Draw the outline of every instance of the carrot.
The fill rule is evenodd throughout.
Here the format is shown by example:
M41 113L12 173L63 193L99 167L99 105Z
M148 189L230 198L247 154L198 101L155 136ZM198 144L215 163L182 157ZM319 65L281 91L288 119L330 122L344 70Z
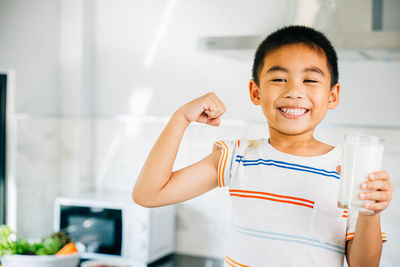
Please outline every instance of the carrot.
M68 243L57 252L56 255L68 255L74 253L78 251L74 243Z

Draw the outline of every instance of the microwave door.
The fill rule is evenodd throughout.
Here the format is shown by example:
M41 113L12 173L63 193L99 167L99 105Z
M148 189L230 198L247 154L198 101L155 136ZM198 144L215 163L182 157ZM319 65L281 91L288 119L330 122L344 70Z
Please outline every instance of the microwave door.
M69 235L79 247L80 251L89 255L100 254L121 256L122 231L122 211L119 209L113 209L76 206L63 206L61 209L61 214L60 229Z

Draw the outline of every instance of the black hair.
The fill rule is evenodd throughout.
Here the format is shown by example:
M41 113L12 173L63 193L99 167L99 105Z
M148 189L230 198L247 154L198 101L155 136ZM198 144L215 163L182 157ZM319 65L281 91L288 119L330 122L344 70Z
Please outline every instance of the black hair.
M322 33L310 27L295 25L290 25L279 29L266 37L257 48L254 59L252 73L252 77L257 85L259 85L259 74L263 67L265 57L274 50L289 44L297 44L299 43L304 44L326 55L328 67L331 74L331 87L337 84L339 77L336 51L326 36Z

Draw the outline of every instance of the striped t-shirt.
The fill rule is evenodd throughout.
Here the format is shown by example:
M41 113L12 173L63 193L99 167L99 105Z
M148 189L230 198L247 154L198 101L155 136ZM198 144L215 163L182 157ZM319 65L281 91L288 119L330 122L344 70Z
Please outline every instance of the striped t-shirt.
M353 238L358 214L354 211L337 208L338 193L340 176L335 167L340 164L342 156L342 146L337 146L326 154L310 157L296 156L279 151L270 145L267 138L255 140L242 139L233 141L222 140L214 143L214 150L222 149L221 155L218 166L218 183L220 187L228 186L231 200L231 215L229 229L229 235L225 260L225 266L343 266L345 250L345 241ZM382 238L387 239L383 233Z

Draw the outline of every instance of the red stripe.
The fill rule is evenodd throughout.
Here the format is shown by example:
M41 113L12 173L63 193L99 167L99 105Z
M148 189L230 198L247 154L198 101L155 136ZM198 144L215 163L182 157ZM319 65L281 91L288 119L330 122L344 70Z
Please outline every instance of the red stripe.
M309 200L301 198L294 197L288 196L280 195L264 192L251 191L243 190L237 190L231 189L230 192L234 192L247 193L260 194L272 196L284 198L290 199L303 201L306 202L313 204L314 204L314 201Z
M292 204L299 205L311 208L313 208L313 206L302 203L292 201L280 200L275 199L266 197L256 196L246 195L234 194L230 194L231 196L235 196L249 198L255 198L268 200L273 201L287 203Z

